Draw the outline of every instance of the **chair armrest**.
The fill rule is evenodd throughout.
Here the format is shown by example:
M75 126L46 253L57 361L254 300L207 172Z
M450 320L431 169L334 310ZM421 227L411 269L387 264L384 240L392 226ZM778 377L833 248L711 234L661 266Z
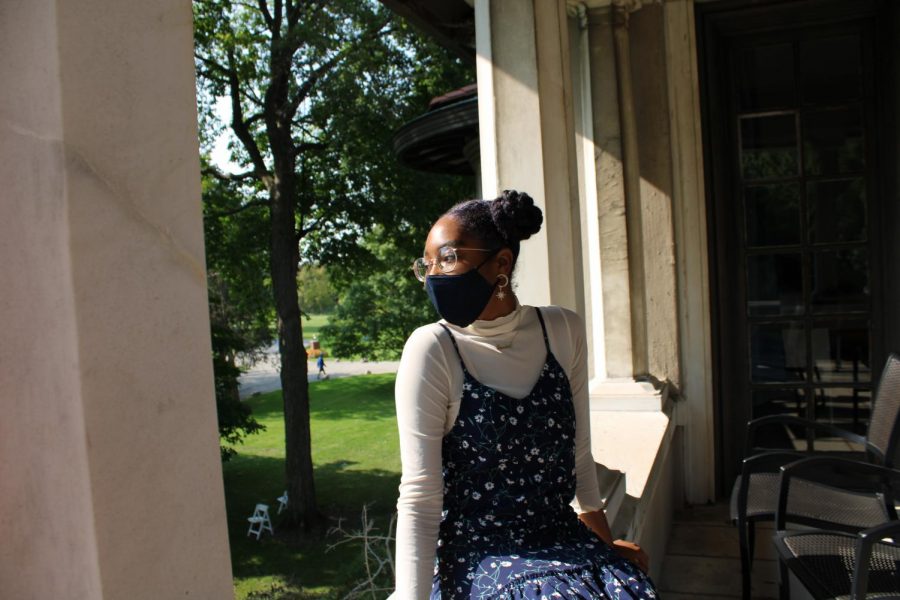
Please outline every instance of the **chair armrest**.
M862 600L866 598L869 570L869 564L874 545L886 538L893 538L896 542L900 536L900 521L891 521L860 532L856 547L856 563L854 568L853 583L851 594L851 600L858 599Z
M790 415L771 415L751 420L747 424L745 448L747 454L751 454L751 449L755 447L754 441L757 431L761 428L776 425L793 425L805 428L808 433L830 434L851 442L867 446L865 437L827 423L818 422Z
M799 451L765 451L745 458L742 462L742 475L746 477L751 474L761 472L779 472L783 466L797 462L809 456Z
M746 518L749 490L752 484L751 476L758 473L779 473L782 466L796 461L804 456L801 452L767 451L743 459L741 472L732 502L732 510L736 513L731 517L738 523L743 523Z
M900 489L900 471L871 463L843 458L823 456L815 456L801 459L780 467L781 474L776 512L776 529L781 530L785 529L791 481L798 478L833 487L837 487L856 492L868 491L874 493ZM889 510L893 510L893 504L888 502Z

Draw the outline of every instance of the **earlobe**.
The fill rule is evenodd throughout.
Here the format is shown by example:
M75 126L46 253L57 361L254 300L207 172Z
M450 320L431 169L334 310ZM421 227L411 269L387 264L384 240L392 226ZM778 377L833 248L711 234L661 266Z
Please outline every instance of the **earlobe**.
M503 249L498 255L498 262L497 262L499 270L505 275L510 276L512 269L512 258L511 251L507 249Z

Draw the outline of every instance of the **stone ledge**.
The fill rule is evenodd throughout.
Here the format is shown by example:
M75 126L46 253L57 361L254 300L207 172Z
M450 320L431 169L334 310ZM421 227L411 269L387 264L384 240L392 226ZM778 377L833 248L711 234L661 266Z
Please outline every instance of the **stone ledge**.
M656 386L652 381L640 381L629 378L621 379L592 380L589 384L590 404L591 411L602 411L657 412L664 410L669 399L668 390L668 385L663 384Z
M673 506L681 500L674 497L677 486L673 451L675 430L675 424L668 411L591 410L592 452L595 460L614 472L621 472L626 493L613 514L606 512L614 537L634 540L643 546L648 553L657 560L651 560L651 576L659 574L671 525Z
M619 514L626 492L625 474L617 470L612 470L601 464L596 463L596 470L601 499L603 503L603 508L610 526L614 522Z

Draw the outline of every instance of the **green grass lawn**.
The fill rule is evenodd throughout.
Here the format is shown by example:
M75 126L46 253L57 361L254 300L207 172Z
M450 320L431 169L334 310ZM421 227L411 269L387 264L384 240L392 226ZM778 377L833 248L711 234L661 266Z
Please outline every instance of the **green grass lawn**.
M326 547L340 539L334 535L304 540L292 539L280 534L276 499L284 490L284 433L281 391L255 396L248 400L257 419L268 430L252 436L236 448L239 454L224 465L225 491L236 598L338 598L364 573L360 546L348 544L326 554ZM328 515L330 526L343 517L345 529L357 529L363 505L369 504L369 513L382 532L395 509L400 472L399 449L393 398L394 374L362 376L317 382L310 385L312 442L316 489L320 509ZM249 516L257 502L268 503L276 532L276 537L265 535L260 541L246 536ZM271 589L288 590L280 594L266 595Z
M303 335L306 340L313 339L314 336L320 339L320 331L322 327L328 323L329 314L310 314L308 318L304 317L302 320Z

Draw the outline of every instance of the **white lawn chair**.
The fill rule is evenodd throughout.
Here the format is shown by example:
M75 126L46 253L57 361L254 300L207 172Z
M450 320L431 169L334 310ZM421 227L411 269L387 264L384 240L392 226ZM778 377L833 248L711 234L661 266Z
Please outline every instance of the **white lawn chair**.
M250 526L248 530L248 536L255 534L258 540L259 540L262 533L267 530L271 533L274 534L268 511L268 505L264 504L257 504L253 513L248 519Z
M277 514L279 514L287 507L288 501L288 492L284 491L283 495L277 498L277 500L279 503Z

